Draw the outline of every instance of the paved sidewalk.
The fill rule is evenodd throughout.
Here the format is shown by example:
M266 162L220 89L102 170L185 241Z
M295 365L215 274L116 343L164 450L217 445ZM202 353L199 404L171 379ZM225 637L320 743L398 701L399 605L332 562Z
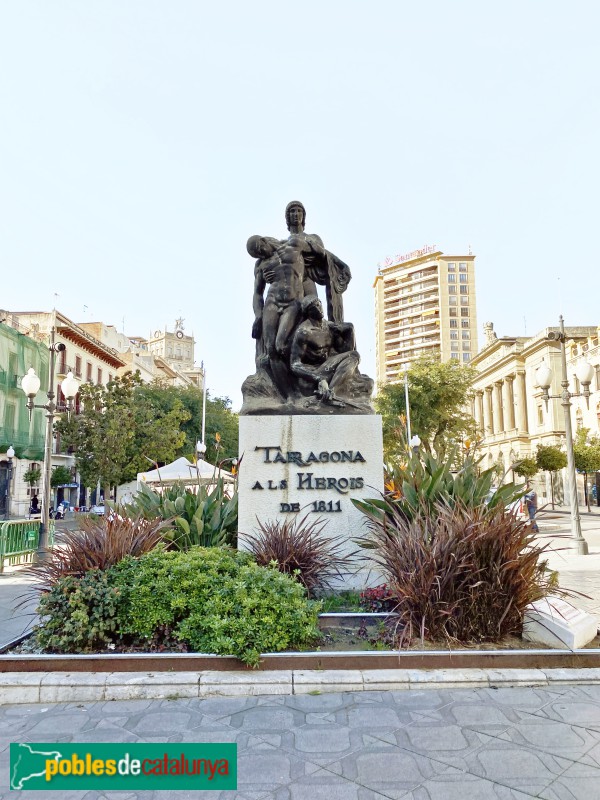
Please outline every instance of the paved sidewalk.
M30 582L24 577L22 568L6 568L4 572L0 574L0 648L12 641L23 633L31 628L36 617L34 611L36 602L30 599L25 605L18 607L30 587Z
M235 798L239 800L501 800L539 797L548 800L592 800L600 794L600 686L563 686L555 687L403 691L196 699L116 701L91 703L33 704L0 707L0 797L7 800L38 797L36 793L8 792L8 742L235 742L238 746L238 792L168 792L110 793L106 800L168 800ZM67 800L104 798L98 792L70 792Z

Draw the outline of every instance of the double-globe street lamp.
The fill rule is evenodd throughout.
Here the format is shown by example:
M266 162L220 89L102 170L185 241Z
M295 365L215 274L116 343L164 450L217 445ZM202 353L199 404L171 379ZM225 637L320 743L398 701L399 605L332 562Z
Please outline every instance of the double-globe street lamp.
M536 380L538 385L543 391L543 398L547 406L549 399L561 399L564 412L564 419L567 455L567 466L569 489L569 501L571 517L571 534L574 540L574 545L579 555L588 555L588 545L582 534L576 480L576 476L571 418L571 397L584 396L589 409L590 386L594 373L593 367L588 363L581 363L575 371L584 392L573 393L569 391L566 356L566 340L563 317L560 315L560 331L550 331L547 338L552 341L559 341L561 346L562 390L561 395L549 395L553 375L551 370L543 363L536 371Z
M66 409L58 407L55 402L54 381L56 353L66 349L64 344L55 342L55 330L53 326L50 336L50 343L48 347L50 355L48 387L46 391L47 397L47 403L37 405L34 401L42 383L32 367L22 379L21 386L27 398L27 406L30 422L34 407L46 410L46 420L42 490L41 524L38 548L38 559L43 561L48 549L48 536L50 513L51 478L52 458L52 447L54 418L57 411L66 410L69 414L73 407L73 401L79 390L80 383L70 370L62 382L60 388L66 401Z

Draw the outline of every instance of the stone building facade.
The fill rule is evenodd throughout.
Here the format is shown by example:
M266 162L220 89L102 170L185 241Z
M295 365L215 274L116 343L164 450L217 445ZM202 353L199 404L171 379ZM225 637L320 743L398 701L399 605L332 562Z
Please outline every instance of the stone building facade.
M550 395L561 395L561 375L560 344L547 338L549 332L559 328L547 328L533 337L496 337L489 322L485 327L485 345L470 363L479 371L474 386L473 413L479 433L478 452L483 455L485 467L497 464L506 470L520 458L535 455L538 445L556 445L564 447L565 438L564 411L560 399L550 399L546 406L535 376L536 371L543 363L551 369L553 376ZM573 398L573 426L582 425L587 421L592 433L599 433L600 395L600 352L598 346L598 328L593 326L566 327L570 391L576 393L580 388L574 374L578 358L586 355L595 369L595 378L591 387L590 410L584 415L581 409L585 404L584 398ZM535 482L542 503L550 499L549 478L546 473L539 473ZM559 500L564 492L564 486L559 488ZM513 480L513 474L509 471L506 480Z

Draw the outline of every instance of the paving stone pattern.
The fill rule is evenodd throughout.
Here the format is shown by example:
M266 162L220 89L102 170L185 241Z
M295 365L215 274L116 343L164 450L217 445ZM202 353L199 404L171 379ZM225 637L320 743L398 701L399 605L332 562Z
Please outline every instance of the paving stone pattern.
M556 685L541 687L376 691L150 700L124 700L75 703L5 705L0 707L0 798L49 798L48 792L7 792L10 741L93 742L236 742L238 746L238 790L234 792L111 792L106 800L216 798L237 798L241 800L441 800L502 800L537 797L547 800L592 800L600 796L600 685ZM104 798L98 792L71 792L65 800Z

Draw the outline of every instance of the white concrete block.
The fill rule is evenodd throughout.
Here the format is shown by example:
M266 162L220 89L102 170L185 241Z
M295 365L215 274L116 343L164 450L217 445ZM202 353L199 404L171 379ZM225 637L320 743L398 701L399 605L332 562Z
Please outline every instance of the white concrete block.
M411 688L469 688L489 685L487 675L485 670L468 668L462 669L441 669L407 670Z
M0 673L0 705L5 704L9 704L30 703L39 702L40 692L40 684L44 673L17 673Z
M364 687L361 670L293 670L294 694L307 694L313 692L338 692L363 691Z
M383 457L381 417L377 415L351 416L297 415L293 416L240 416L240 454L243 458L239 476L239 547L244 548L244 533L253 534L257 529L257 518L262 522L293 519L300 520L307 514L309 523L321 518L327 522L322 534L331 537L343 536L347 541L347 551L358 549L351 539L365 534L365 516L353 506L351 500L378 497L383 488ZM356 558L353 570L338 586L359 588L383 582L381 576L374 571L369 575L368 567Z
M363 675L364 691L386 690L391 691L409 689L409 671L402 669L373 669L362 671Z
M291 695L293 687L291 670L255 671L232 672L224 671L207 671L200 673L199 691L200 697L211 696L230 696Z
M40 690L40 702L54 703L59 702L92 702L104 700L104 685L106 678L106 673L78 673L48 673L43 675Z
M600 683L600 668L554 668L552 669L543 669L549 683L589 684L596 683Z
M504 669L490 669L486 670L488 677L491 686L500 685L504 687L528 685L529 686L546 685L548 681L543 670L535 669L517 669L508 668Z
M575 607L570 603L559 598L547 598L531 604L525 614L524 621L523 638L529 641L540 642L553 647L565 647L569 649L578 649L583 647L596 637L598 629L598 622L596 617Z

